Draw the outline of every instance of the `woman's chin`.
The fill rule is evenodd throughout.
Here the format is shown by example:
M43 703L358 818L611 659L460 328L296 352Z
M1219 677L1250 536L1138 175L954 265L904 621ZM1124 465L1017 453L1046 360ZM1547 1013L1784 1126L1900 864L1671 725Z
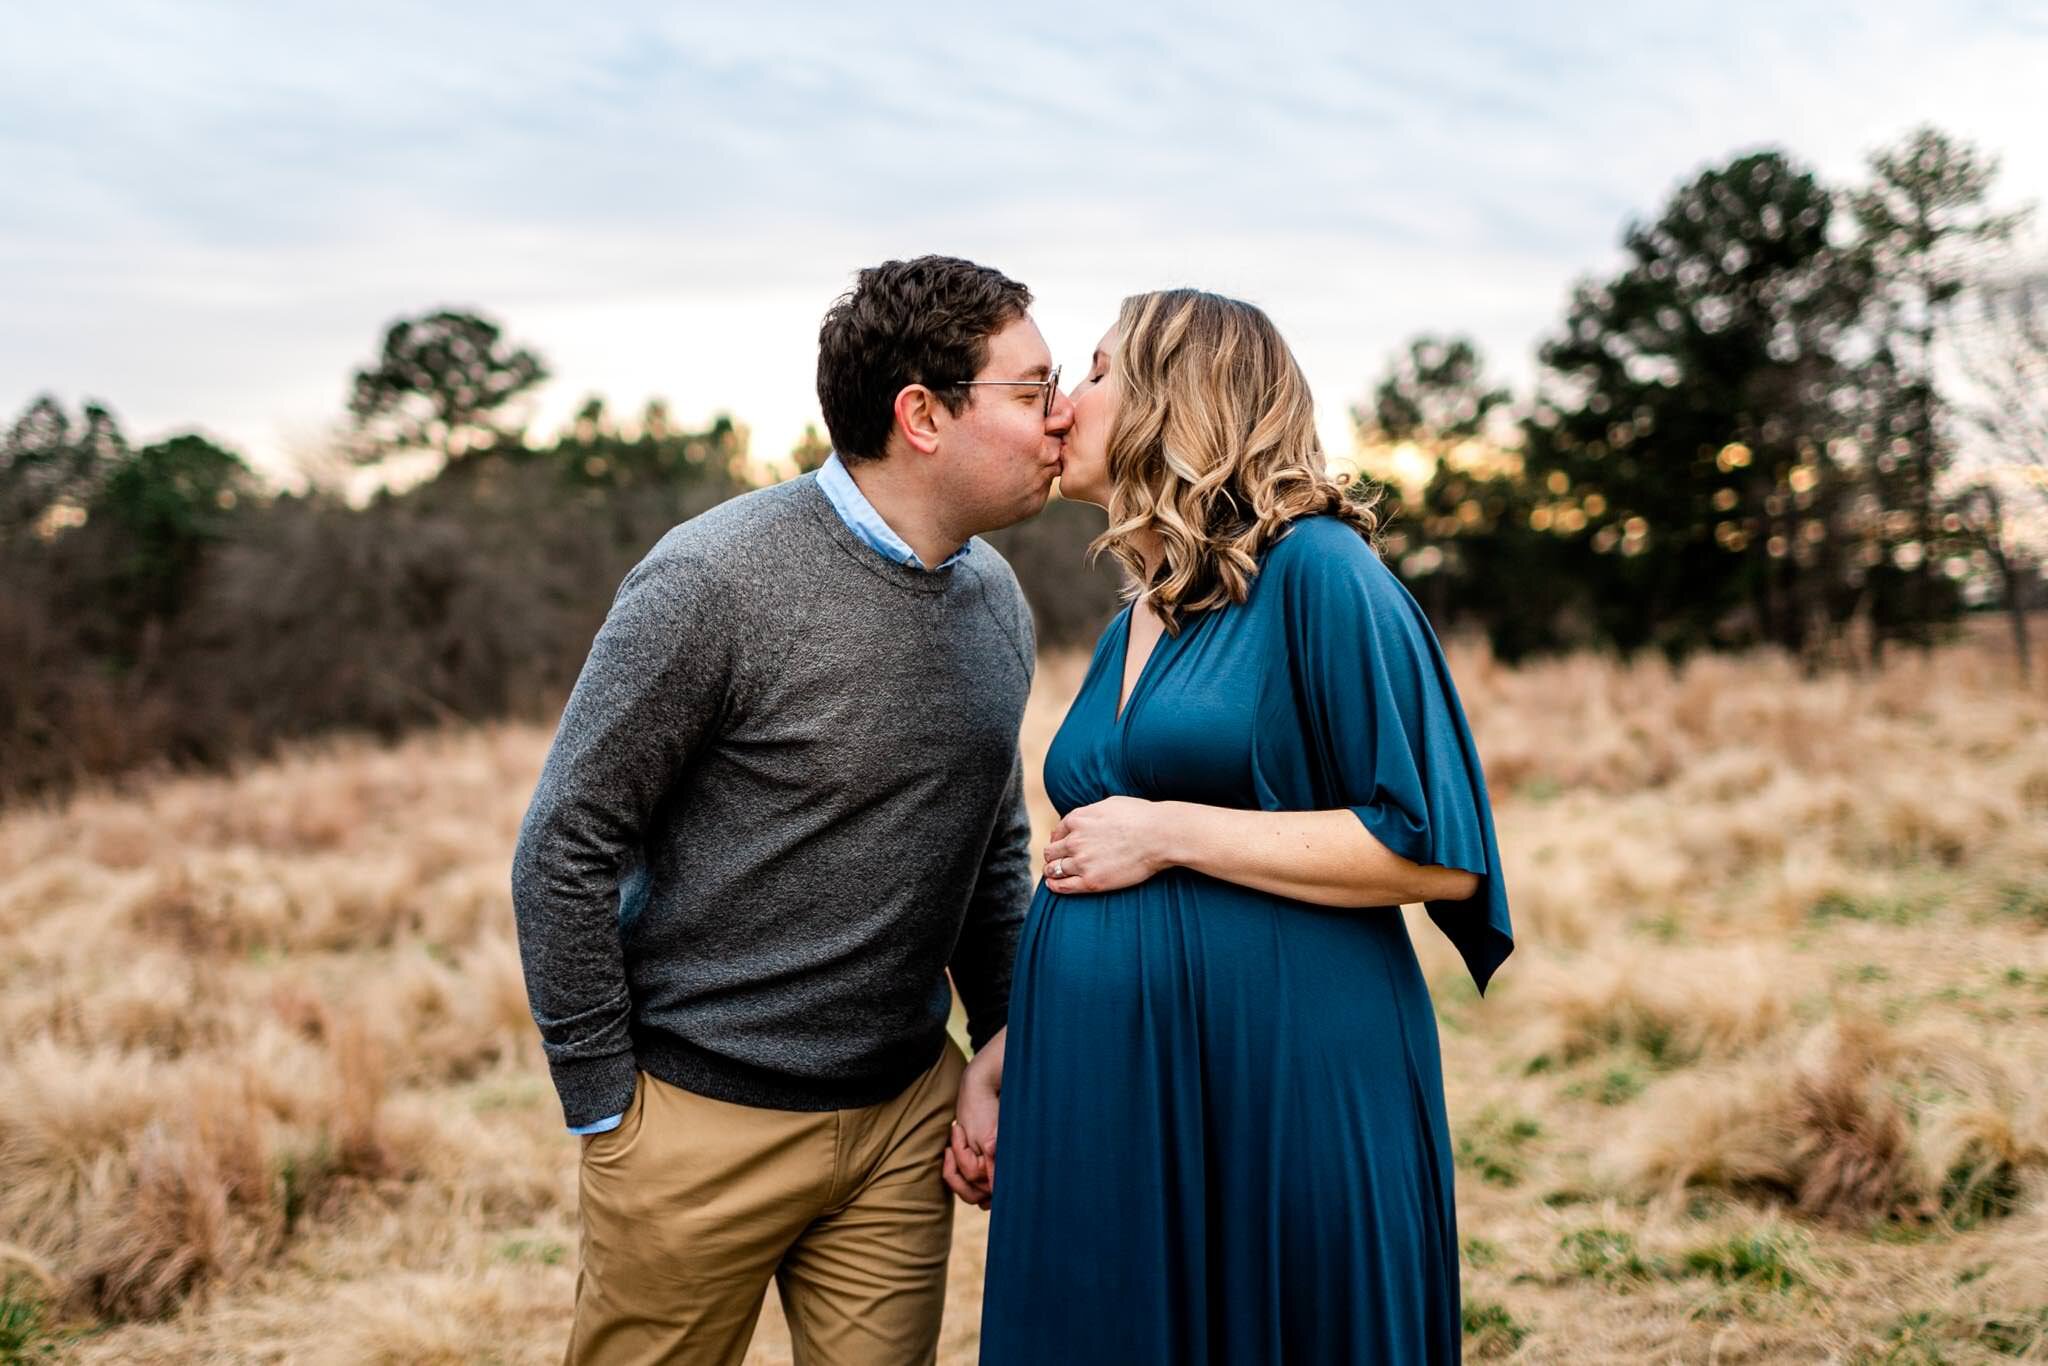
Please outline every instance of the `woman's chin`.
M1082 502L1102 506L1102 500L1095 490L1078 481L1070 481L1063 476L1055 482L1055 496L1061 500Z

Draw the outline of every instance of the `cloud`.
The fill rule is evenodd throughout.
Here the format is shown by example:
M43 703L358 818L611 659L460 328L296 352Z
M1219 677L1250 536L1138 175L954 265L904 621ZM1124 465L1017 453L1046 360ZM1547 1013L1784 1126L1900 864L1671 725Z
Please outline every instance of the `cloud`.
M985 258L1033 284L1042 326L1063 360L1084 355L1126 291L1189 282L1242 293L1269 307L1302 357L1338 441L1345 409L1404 338L1421 329L1469 331L1518 383L1577 276L1613 268L1620 228L1706 164L1753 145L1782 144L1836 178L1855 176L1866 151L1926 117L2005 155L2008 199L2048 188L2048 147L2021 137L2035 112L2015 73L2048 65L2048 31L2000 7L1865 6L1847 28L1835 10L1793 3L1640 10L1584 3L1481 14L1386 6L1202 7L1116 8L1059 17L916 7L404 6L385 2L326 12L247 6L43 7L15 18L0 63L0 152L11 191L0 211L0 402L17 410L39 389L107 398L140 436L201 422L265 459L339 413L347 379L393 316L449 302L483 307L556 364L542 419L555 422L592 389L629 408L660 392L689 420L724 406L755 426L759 454L780 455L810 416L815 321L858 264L937 249Z

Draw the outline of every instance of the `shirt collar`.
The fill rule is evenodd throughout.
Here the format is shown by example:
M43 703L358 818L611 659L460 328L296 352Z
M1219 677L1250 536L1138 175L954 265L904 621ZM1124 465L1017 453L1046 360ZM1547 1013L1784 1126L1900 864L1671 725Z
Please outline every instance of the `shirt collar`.
M925 569L919 555L891 527L860 490L835 451L817 471L817 482L838 515L862 541L895 563ZM972 544L971 539L933 568L945 569L968 554Z

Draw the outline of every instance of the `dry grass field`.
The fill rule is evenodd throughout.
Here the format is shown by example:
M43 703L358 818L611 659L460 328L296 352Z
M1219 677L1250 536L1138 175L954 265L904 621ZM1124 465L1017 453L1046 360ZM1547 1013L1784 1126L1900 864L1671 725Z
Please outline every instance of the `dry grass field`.
M1993 629L1872 675L1806 677L1778 658L1703 659L1680 671L1583 657L1510 670L1461 645L1453 664L1488 767L1521 946L1482 1003L1428 922L1408 913L1438 997L1456 1142L1469 1355L1529 1362L1961 1362L2048 1358L2048 691L2019 692ZM576 1263L574 1140L564 1133L524 1000L506 886L511 843L549 737L544 727L506 726L423 737L389 749L335 742L226 778L165 778L0 817L0 1361L552 1362L562 1348ZM985 1216L959 1215L944 1360L973 1360ZM1026 730L1031 770L1079 679L1081 660L1048 659ZM787 1337L771 1304L754 1359L787 1360Z

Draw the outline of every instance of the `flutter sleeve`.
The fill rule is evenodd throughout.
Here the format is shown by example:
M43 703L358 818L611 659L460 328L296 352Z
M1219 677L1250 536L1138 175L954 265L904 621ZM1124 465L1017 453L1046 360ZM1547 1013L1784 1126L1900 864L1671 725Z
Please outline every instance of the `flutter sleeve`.
M1274 809L1350 809L1374 838L1414 863L1464 869L1480 876L1480 887L1466 900L1426 902L1426 912L1458 950L1481 993L1513 947L1508 901L1482 765L1438 640L1416 600L1355 531L1332 517L1299 522L1271 551L1268 565L1280 610L1290 696L1262 708L1261 732L1292 729L1291 742L1259 746L1261 799Z

